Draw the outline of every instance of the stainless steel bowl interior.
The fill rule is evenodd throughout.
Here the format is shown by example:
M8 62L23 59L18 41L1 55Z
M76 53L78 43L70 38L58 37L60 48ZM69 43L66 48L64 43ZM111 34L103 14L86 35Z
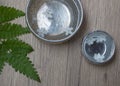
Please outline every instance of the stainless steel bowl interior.
M113 39L108 33L101 31L95 31L85 36L82 43L82 52L87 59L92 62L98 64L105 63L109 61L113 57L115 50L115 44Z
M83 18L83 10L81 4L79 0L30 0L27 7L26 13L26 17L27 23L30 28L30 29L34 34L36 36L41 39L48 42L62 42L67 40L73 36L78 30L82 22Z

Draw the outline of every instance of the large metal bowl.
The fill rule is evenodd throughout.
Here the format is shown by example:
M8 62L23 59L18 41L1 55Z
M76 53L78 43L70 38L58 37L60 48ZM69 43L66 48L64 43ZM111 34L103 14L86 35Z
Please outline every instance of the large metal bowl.
M55 43L60 43L65 41L71 38L79 29L81 25L83 18L83 9L80 1L78 0L29 0L29 2L27 6L26 13L26 17L27 23L30 29L34 35L38 37L38 38L48 42Z

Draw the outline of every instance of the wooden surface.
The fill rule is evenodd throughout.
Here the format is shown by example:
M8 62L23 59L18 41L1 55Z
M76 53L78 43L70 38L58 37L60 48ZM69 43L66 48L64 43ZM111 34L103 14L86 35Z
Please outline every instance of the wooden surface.
M120 36L120 0L81 0L84 10L84 20L80 31L69 41L63 44L57 45L51 45L37 39L36 38L36 37L31 34L30 35L22 36L22 39L32 45L35 50L34 52L29 55L31 60L32 60L39 73L41 77L42 83L38 83L27 78L20 74L15 72L11 67L6 64L3 71L2 75L0 75L0 86L120 86ZM81 54L81 42L84 35L89 32L93 31L96 30L102 30L107 32L114 38L116 45L116 53L114 57L113 61L108 64L101 66L97 66L89 63ZM0 5L12 6L22 10L25 11L25 7L27 2L27 0L0 0ZM19 23L25 25L25 20L26 19L22 18L17 20L14 22Z

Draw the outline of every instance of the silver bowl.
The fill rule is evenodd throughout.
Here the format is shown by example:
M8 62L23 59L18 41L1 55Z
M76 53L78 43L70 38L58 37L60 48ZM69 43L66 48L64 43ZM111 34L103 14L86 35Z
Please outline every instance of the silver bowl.
M96 64L102 64L107 62L111 60L112 59L115 52L115 44L113 38L107 33L103 31L94 31L94 32L87 34L84 38L82 44L82 52L85 57L90 61Z
M52 43L60 43L65 41L71 38L79 29L82 23L83 17L83 9L80 0L29 0L29 2L27 6L26 13L26 20L29 27L33 34L39 38L45 41Z

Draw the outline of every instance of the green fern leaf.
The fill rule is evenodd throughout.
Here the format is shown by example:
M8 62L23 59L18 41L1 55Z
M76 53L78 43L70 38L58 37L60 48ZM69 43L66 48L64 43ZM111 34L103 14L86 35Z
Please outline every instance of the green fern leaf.
M5 61L2 59L0 59L0 75L2 71L5 64Z
M40 82L39 76L37 72L33 66L32 62L29 60L30 59L26 57L28 53L32 52L33 51L32 47L27 44L26 43L21 41L22 40L14 39L11 39L7 40L3 40L0 46L0 67L1 71L3 66L5 66L1 63L5 61L10 64L16 71L20 71L18 72L22 73L28 77L39 82ZM2 61L3 59L4 61Z
M21 56L17 56L13 55L15 56L11 58L8 60L9 65L11 65L15 70L20 72L21 73L22 73L27 76L27 77L37 81L40 82L39 76L36 70L33 66L34 66L29 59L30 58L20 55Z
M34 66L27 56L27 54L31 53L33 50L33 48L28 44L16 38L19 36L23 34L29 33L29 29L28 31L27 26L26 28L21 26L22 25L8 23L9 21L14 20L14 19L25 15L23 11L17 10L14 8L2 6L0 6L0 73L1 73L3 68L5 64L6 63L7 63L13 67L16 71L18 71L23 74L30 78L39 82L40 82L40 79L38 74L35 68L34 67Z
M29 53L33 51L33 48L29 45L27 43L23 42L20 40L16 38L17 39L10 39L6 40L5 38L5 40L3 39L1 40L0 49L0 58L7 58L5 57L9 58L14 56L15 55L24 55L25 56Z
M20 25L16 24L7 23L5 24L0 25L0 38L5 39L7 39L15 37L23 34L30 33L30 32L26 26L25 28Z
M25 15L25 13L19 10L16 10L15 8L3 6L0 6L0 24L6 22L13 20L16 18L20 17Z

